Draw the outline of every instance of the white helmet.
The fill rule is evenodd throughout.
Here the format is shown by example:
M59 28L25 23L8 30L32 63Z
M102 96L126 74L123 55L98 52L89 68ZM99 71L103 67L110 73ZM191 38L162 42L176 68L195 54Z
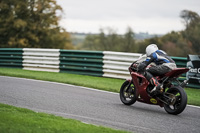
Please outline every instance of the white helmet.
M154 52L158 50L158 48L156 44L151 44L146 47L146 52L147 56L149 56Z

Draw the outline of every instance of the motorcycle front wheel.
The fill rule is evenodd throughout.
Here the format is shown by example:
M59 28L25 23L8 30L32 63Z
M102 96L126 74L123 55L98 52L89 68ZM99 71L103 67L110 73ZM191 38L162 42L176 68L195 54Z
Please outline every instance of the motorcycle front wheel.
M174 86L170 88L169 88L165 94L172 98L172 100L175 100L170 104L164 104L164 108L167 113L175 115L182 113L185 108L187 104L187 95L183 88L179 86Z
M120 100L121 100L123 104L127 105L131 105L135 103L137 99L136 96L136 91L135 87L133 83L128 81L125 81L122 85L120 91Z

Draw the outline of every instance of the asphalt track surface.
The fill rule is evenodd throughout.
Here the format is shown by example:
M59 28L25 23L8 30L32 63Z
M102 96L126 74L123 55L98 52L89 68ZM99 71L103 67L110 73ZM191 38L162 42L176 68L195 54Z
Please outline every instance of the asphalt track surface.
M79 120L85 123L104 126L139 133L200 133L200 107L187 106L183 113L179 115L171 115L166 113L164 109L154 105L149 105L137 102L131 106L127 106L122 104L117 93L113 93L87 88L76 86L57 83L43 81L9 77L0 76L0 103L3 103L16 106L30 109L35 111L44 112L56 115Z

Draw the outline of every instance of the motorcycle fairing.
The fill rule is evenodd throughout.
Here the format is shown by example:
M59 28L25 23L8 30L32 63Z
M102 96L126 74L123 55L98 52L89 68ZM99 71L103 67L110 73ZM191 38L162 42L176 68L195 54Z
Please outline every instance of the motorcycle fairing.
M137 101L149 104L160 105L158 106L163 107L163 103L160 102L160 101L156 99L154 99L158 102L152 101L152 97L148 95L146 88L147 90L147 88L150 84L146 78L142 75L135 72L131 72L132 79L135 87L137 88L141 88L139 89L137 89L136 93Z

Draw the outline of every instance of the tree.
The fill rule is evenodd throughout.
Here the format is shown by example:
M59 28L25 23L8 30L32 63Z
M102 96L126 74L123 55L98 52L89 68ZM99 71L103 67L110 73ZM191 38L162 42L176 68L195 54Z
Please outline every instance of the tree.
M99 42L98 46L99 48L97 49L101 50L99 49L105 50L109 49L107 43L107 38L105 34L103 29L101 27L100 32L100 33L98 37Z
M64 48L68 47L72 48L70 41L69 34L65 30L58 26L58 22L61 17L57 15L58 12L62 12L62 8L58 5L55 0L1 0L0 3L0 47L21 47L54 48Z
M199 15L195 12L188 10L183 10L182 12L181 10L180 16L183 20L184 25L185 23L186 29L192 26L192 27L197 24L199 23L200 19Z
M119 35L111 28L106 28L107 32L107 33L106 35L104 29L100 29L100 33L97 35L88 35L83 43L82 49L90 50L94 50L109 51L119 51L119 45L121 41L121 39Z
M110 51L122 51L120 49L121 41L121 37L117 34L115 30L111 28L107 28L108 34L106 37L106 43L107 49L105 50Z
M124 36L124 40L123 38L124 42L123 41L124 44L121 49L122 51L129 52L137 52L137 48L135 44L135 42L134 35L135 35L133 31L129 26L127 29L127 31Z
M187 40L188 45L192 47L196 54L200 54L200 46L199 48L200 42L200 37L199 39L200 31L200 16L196 13L192 11L187 10L183 10L180 15L183 20L184 20L186 28L182 33L183 37Z
M93 50L110 51L116 51L131 52L135 52L137 48L135 46L134 33L130 27L127 28L127 32L123 35L118 35L114 29L107 27L109 28L104 29L100 29L100 33L97 35L88 35L83 43L83 44L81 47L81 49ZM106 35L104 30L106 30Z
M90 35L86 36L86 39L85 39L82 46L80 46L80 49L89 50L100 50L100 47L97 45L99 45L99 41L96 35Z

